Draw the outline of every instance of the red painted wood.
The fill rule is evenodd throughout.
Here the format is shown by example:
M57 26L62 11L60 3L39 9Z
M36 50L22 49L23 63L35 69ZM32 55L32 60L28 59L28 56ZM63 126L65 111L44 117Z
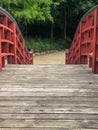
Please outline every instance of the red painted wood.
M0 27L0 69L1 71L3 66L4 68L5 64L5 60L7 60L6 62L9 64L33 64L33 53L29 53L26 48L24 41L19 31L15 22L6 14L1 11L0 12L0 16L1 20Z
M92 68L92 72L94 73L98 73L98 5L97 7L91 10L90 13L86 14L86 16L81 20L77 30L77 32L74 38L71 49L70 49L68 54L66 54L66 63L69 64L89 64L89 68L90 67Z
M1 50L1 28L0 30L0 71L2 68L2 63Z

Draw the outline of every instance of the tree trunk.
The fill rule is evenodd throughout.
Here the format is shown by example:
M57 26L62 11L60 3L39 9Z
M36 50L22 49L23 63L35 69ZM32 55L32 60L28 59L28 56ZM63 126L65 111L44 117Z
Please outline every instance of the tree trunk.
M66 40L66 17L64 20L64 30L63 39Z
M65 6L65 2L64 4L64 17L63 21L64 19L63 24L64 22L63 27L63 39L66 40L66 20L67 22L66 17L66 11L67 11Z
M54 39L54 25L52 21L51 26L51 41L55 40Z
M26 35L25 33L27 39L28 35L28 28L26 23L26 30L25 31Z

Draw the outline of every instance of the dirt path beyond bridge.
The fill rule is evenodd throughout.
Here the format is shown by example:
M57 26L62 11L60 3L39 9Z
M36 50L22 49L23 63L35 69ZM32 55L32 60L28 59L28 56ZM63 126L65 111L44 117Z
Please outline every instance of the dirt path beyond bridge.
M34 64L64 64L65 62L65 52L64 51L62 52L57 52L44 55L34 56Z

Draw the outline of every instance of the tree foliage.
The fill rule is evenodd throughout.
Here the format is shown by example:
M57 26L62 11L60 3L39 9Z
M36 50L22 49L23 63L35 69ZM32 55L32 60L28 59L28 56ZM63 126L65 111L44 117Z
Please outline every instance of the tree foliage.
M46 26L51 28L51 26L52 24L52 33L54 33L56 34L53 35L57 36L58 32L57 32L55 33L55 27L56 28L60 31L59 34L61 38L61 36L60 34L66 35L72 38L75 32L77 26L81 17L82 17L85 12L95 5L98 4L98 0L0 0L0 6L4 8L9 11L19 24L23 26L28 25L28 29L30 28L36 23L41 25L41 23L44 23ZM49 33L51 32L49 29L50 32ZM66 33L68 34L65 34Z
M22 22L26 24L31 22L33 23L35 21L46 21L48 20L53 22L54 20L51 14L51 6L55 6L55 7L59 4L58 2L54 2L51 0L21 0L23 1L19 0L0 0L0 5L4 8L6 9L16 18L18 22Z

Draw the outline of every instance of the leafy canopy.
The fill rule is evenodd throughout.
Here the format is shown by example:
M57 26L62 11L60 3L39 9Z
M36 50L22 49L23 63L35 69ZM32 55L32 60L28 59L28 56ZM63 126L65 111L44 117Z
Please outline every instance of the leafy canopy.
M53 22L54 20L51 14L51 7L56 7L59 3L60 2L55 2L52 0L0 0L0 5L4 8L8 10L13 16L13 17L17 19L18 22L23 22L25 24L33 22L32 23L35 21L44 21L48 20Z

